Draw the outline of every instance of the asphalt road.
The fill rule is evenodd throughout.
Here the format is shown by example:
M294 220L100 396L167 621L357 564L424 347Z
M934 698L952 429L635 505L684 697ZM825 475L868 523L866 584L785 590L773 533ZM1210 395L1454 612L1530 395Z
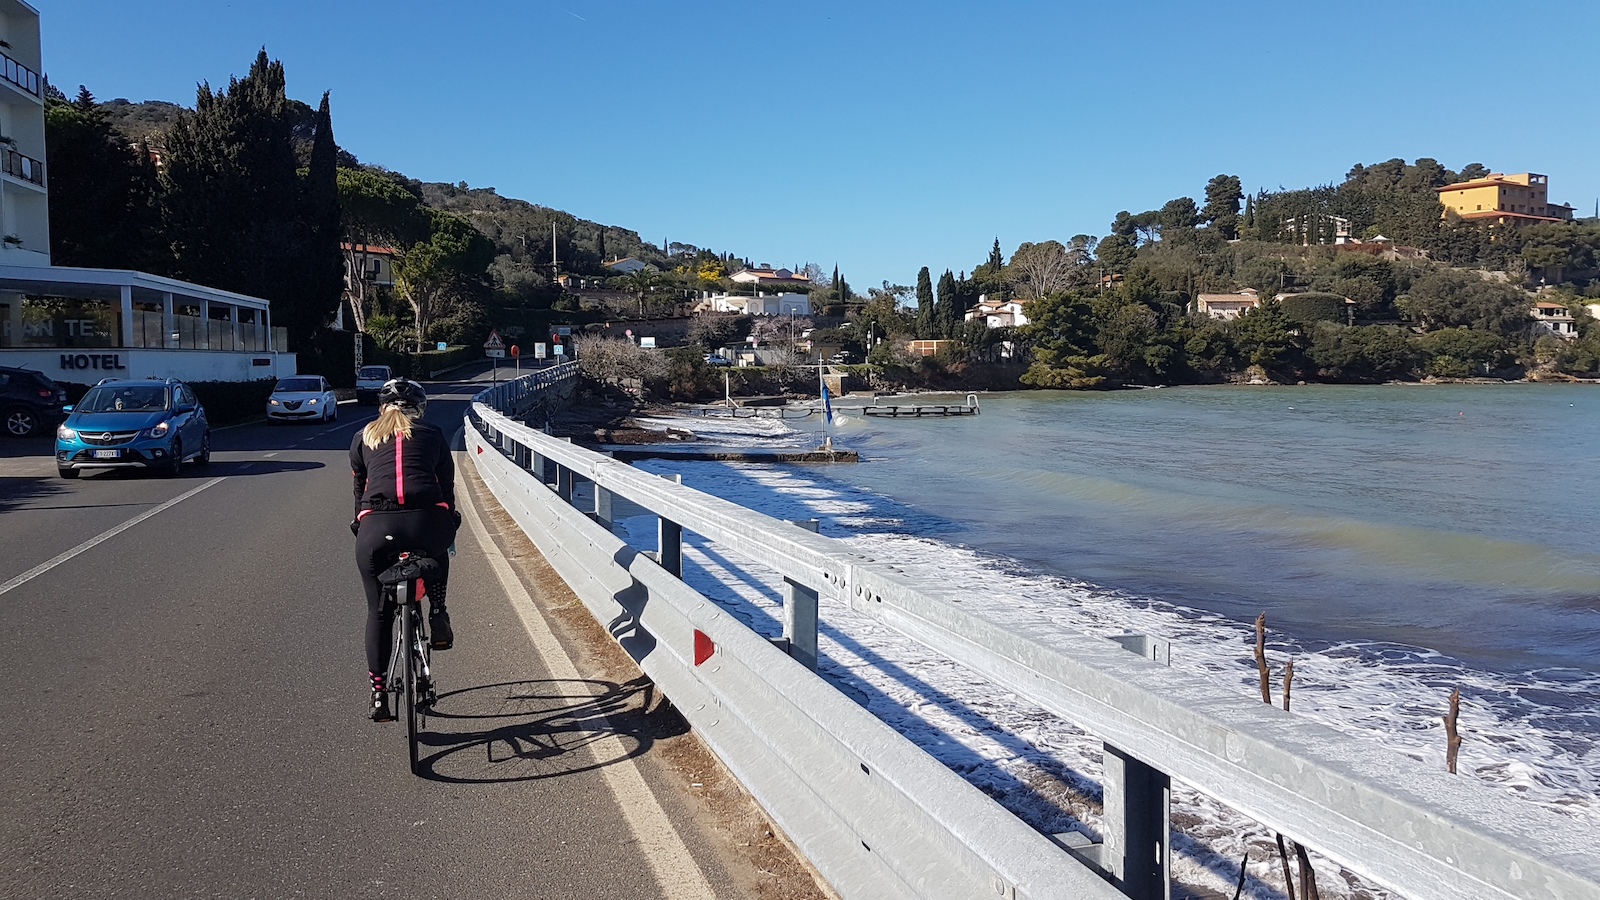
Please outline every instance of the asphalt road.
M69 482L55 476L50 439L0 441L0 756L0 897L676 897L736 894L676 798L622 795L630 786L659 789L664 776L648 764L649 734L608 721L642 685L578 681L563 659L550 665L496 573L481 529L462 528L452 575L451 605L459 644L435 657L442 693L425 752L426 778L407 772L403 725L370 724L361 636L364 607L354 567L347 446L372 409L344 405L337 424L293 427L246 426L214 432L212 465L188 467L178 479L107 471ZM472 385L430 385L429 419L454 434Z

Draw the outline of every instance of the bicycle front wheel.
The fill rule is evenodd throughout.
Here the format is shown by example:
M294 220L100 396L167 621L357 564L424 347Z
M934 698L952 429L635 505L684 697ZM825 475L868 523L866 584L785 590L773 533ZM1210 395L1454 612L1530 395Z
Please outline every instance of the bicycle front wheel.
M416 639L416 607L408 603L402 613L403 631L402 646L405 659L403 666L404 695L403 700L407 724L407 739L410 770L414 774L418 774L419 730L418 663L412 648Z

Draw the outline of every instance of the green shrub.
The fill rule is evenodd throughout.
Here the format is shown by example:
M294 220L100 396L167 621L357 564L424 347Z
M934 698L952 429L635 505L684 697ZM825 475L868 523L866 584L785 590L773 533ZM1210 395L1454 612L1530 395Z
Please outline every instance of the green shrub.
M1345 299L1342 295L1327 293L1304 293L1287 296L1279 302L1285 317L1291 321L1306 324L1317 322L1330 322L1344 324L1347 319Z

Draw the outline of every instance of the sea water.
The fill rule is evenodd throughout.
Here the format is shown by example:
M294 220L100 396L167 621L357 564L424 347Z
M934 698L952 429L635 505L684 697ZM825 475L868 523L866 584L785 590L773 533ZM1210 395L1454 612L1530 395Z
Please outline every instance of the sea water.
M980 416L943 419L882 419L860 416L847 398L835 406L834 443L861 453L860 465L823 467L647 462L643 469L683 473L685 484L784 519L819 518L823 534L850 541L875 558L943 572L997 620L1106 634L1133 629L1173 641L1173 665L1256 697L1252 621L1266 613L1273 669L1295 660L1295 712L1410 755L1422 766L1443 767L1445 740L1440 719L1453 689L1463 692L1461 773L1576 819L1575 827L1600 828L1600 552L1594 518L1599 506L1600 388L1576 385L1179 388L1109 393L1043 392L984 397ZM1095 830L1094 786L1099 743L847 608L823 601L823 674L1040 830ZM1190 883L1231 890L1225 862L1264 840L1261 830L1191 791L1175 800L1183 813L1177 870ZM760 631L777 633L779 582L691 539L685 577ZM707 443L815 446L821 421L696 420L688 424ZM1340 880L1324 896L1384 896ZM623 523L648 544L654 524ZM1270 881L1273 859L1250 868Z

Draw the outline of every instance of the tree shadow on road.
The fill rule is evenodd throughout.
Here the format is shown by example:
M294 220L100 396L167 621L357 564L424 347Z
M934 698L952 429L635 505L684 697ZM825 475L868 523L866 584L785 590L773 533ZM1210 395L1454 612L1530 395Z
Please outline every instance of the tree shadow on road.
M656 740L687 733L687 724L646 679L642 677L621 684L603 680L527 680L472 687L440 694L419 741L423 748L417 769L422 777L446 783L509 783L540 780L591 771L648 753Z
M41 498L54 496L64 491L64 485L54 476L20 476L0 478L0 513L26 507L33 507L34 502Z

